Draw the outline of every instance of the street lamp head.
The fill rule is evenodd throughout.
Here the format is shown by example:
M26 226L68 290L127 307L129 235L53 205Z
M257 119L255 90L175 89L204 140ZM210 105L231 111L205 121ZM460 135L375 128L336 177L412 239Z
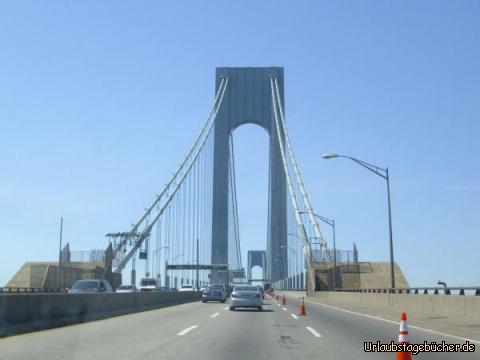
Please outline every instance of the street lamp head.
M325 159L329 159L333 158L338 157L338 155L334 153L325 153L321 156Z

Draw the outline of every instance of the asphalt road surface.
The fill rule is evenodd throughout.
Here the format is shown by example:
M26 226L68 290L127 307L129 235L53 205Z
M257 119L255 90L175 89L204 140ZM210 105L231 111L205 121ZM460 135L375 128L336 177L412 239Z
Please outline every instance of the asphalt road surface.
M248 310L228 311L228 304L213 303L203 304L199 302L175 306L93 322L26 334L0 339L0 359L24 359L53 360L76 359L80 360L97 359L142 359L206 359L210 360L265 359L271 360L296 359L395 359L395 353L367 353L363 351L365 341L380 341L386 343L398 338L398 325L337 310L312 303L306 303L307 317L298 316L299 299L288 297L286 306L281 306L269 299L265 300L264 311ZM462 343L461 339L449 338L412 328L410 332L410 343L428 341ZM424 353L417 355L414 359L480 359L479 343L475 353Z

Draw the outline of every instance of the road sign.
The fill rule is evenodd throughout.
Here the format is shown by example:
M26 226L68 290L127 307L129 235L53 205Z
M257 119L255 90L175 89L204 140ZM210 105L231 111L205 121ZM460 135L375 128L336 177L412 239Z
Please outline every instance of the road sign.
M213 265L195 264L168 264L166 267L167 270L209 270L224 271L228 271L228 265L221 265L217 264Z
M230 272L230 276L233 278L245 278L245 273L243 269L239 270L231 270Z

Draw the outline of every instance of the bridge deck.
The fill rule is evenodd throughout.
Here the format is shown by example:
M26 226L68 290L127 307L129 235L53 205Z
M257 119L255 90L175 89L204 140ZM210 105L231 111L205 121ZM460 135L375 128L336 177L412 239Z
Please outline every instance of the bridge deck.
M398 337L398 325L341 312L311 303L307 304L307 316L295 318L291 314L297 314L299 305L298 300L288 296L286 306L279 306L266 298L263 312L249 311L228 311L227 304L210 303L205 305L198 302L77 325L7 338L0 340L1 357L7 359L89 359L206 359L210 360L237 359L327 359L393 359L395 355L388 353L366 354L363 350L363 341L373 341L390 342ZM414 344L429 341L460 343L461 341L442 337L418 330L411 330L411 340ZM477 354L427 353L421 355L421 359L478 359Z

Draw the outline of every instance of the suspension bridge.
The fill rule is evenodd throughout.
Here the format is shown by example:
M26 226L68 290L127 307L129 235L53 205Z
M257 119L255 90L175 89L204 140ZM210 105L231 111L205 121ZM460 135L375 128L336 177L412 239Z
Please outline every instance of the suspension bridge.
M135 223L121 231L107 233L108 249L83 252L71 252L68 244L61 250L58 263L26 263L15 276L10 285L29 279L28 286L19 294L0 292L0 336L137 312L142 313L65 328L56 332L46 331L0 341L1 352L8 358L64 359L66 347L78 358L100 358L113 355L117 359L183 358L218 359L272 358L281 359L301 358L350 359L393 358L393 354L363 352L365 342L389 343L397 339L399 311L411 311L416 318L411 343L427 341L479 344L475 328L478 317L478 302L480 293L480 288L453 288L429 289L410 288L399 267L395 264L396 288L388 288L390 263L359 262L355 244L353 252L331 251L317 221L322 218L316 214L305 187L287 128L285 109L283 67L216 69L215 93L210 111L197 136L176 169ZM242 255L237 202L234 142L231 132L247 123L259 124L269 135L268 219L266 239L255 249L248 249L246 269ZM108 293L69 295L64 293L44 294L46 289L67 287L80 278L106 278L116 285L122 283L121 274L131 270L131 275L122 281L137 284L137 270L144 270L144 277L154 277L159 287L176 288L186 284L197 288L208 283L267 282L283 293L282 301L266 298L262 312L232 312L223 304L200 304L200 293L164 291L124 294ZM473 353L424 353L424 358L475 358ZM251 271L254 266L262 267L262 279L254 279ZM153 311L141 312L165 306L170 307Z

